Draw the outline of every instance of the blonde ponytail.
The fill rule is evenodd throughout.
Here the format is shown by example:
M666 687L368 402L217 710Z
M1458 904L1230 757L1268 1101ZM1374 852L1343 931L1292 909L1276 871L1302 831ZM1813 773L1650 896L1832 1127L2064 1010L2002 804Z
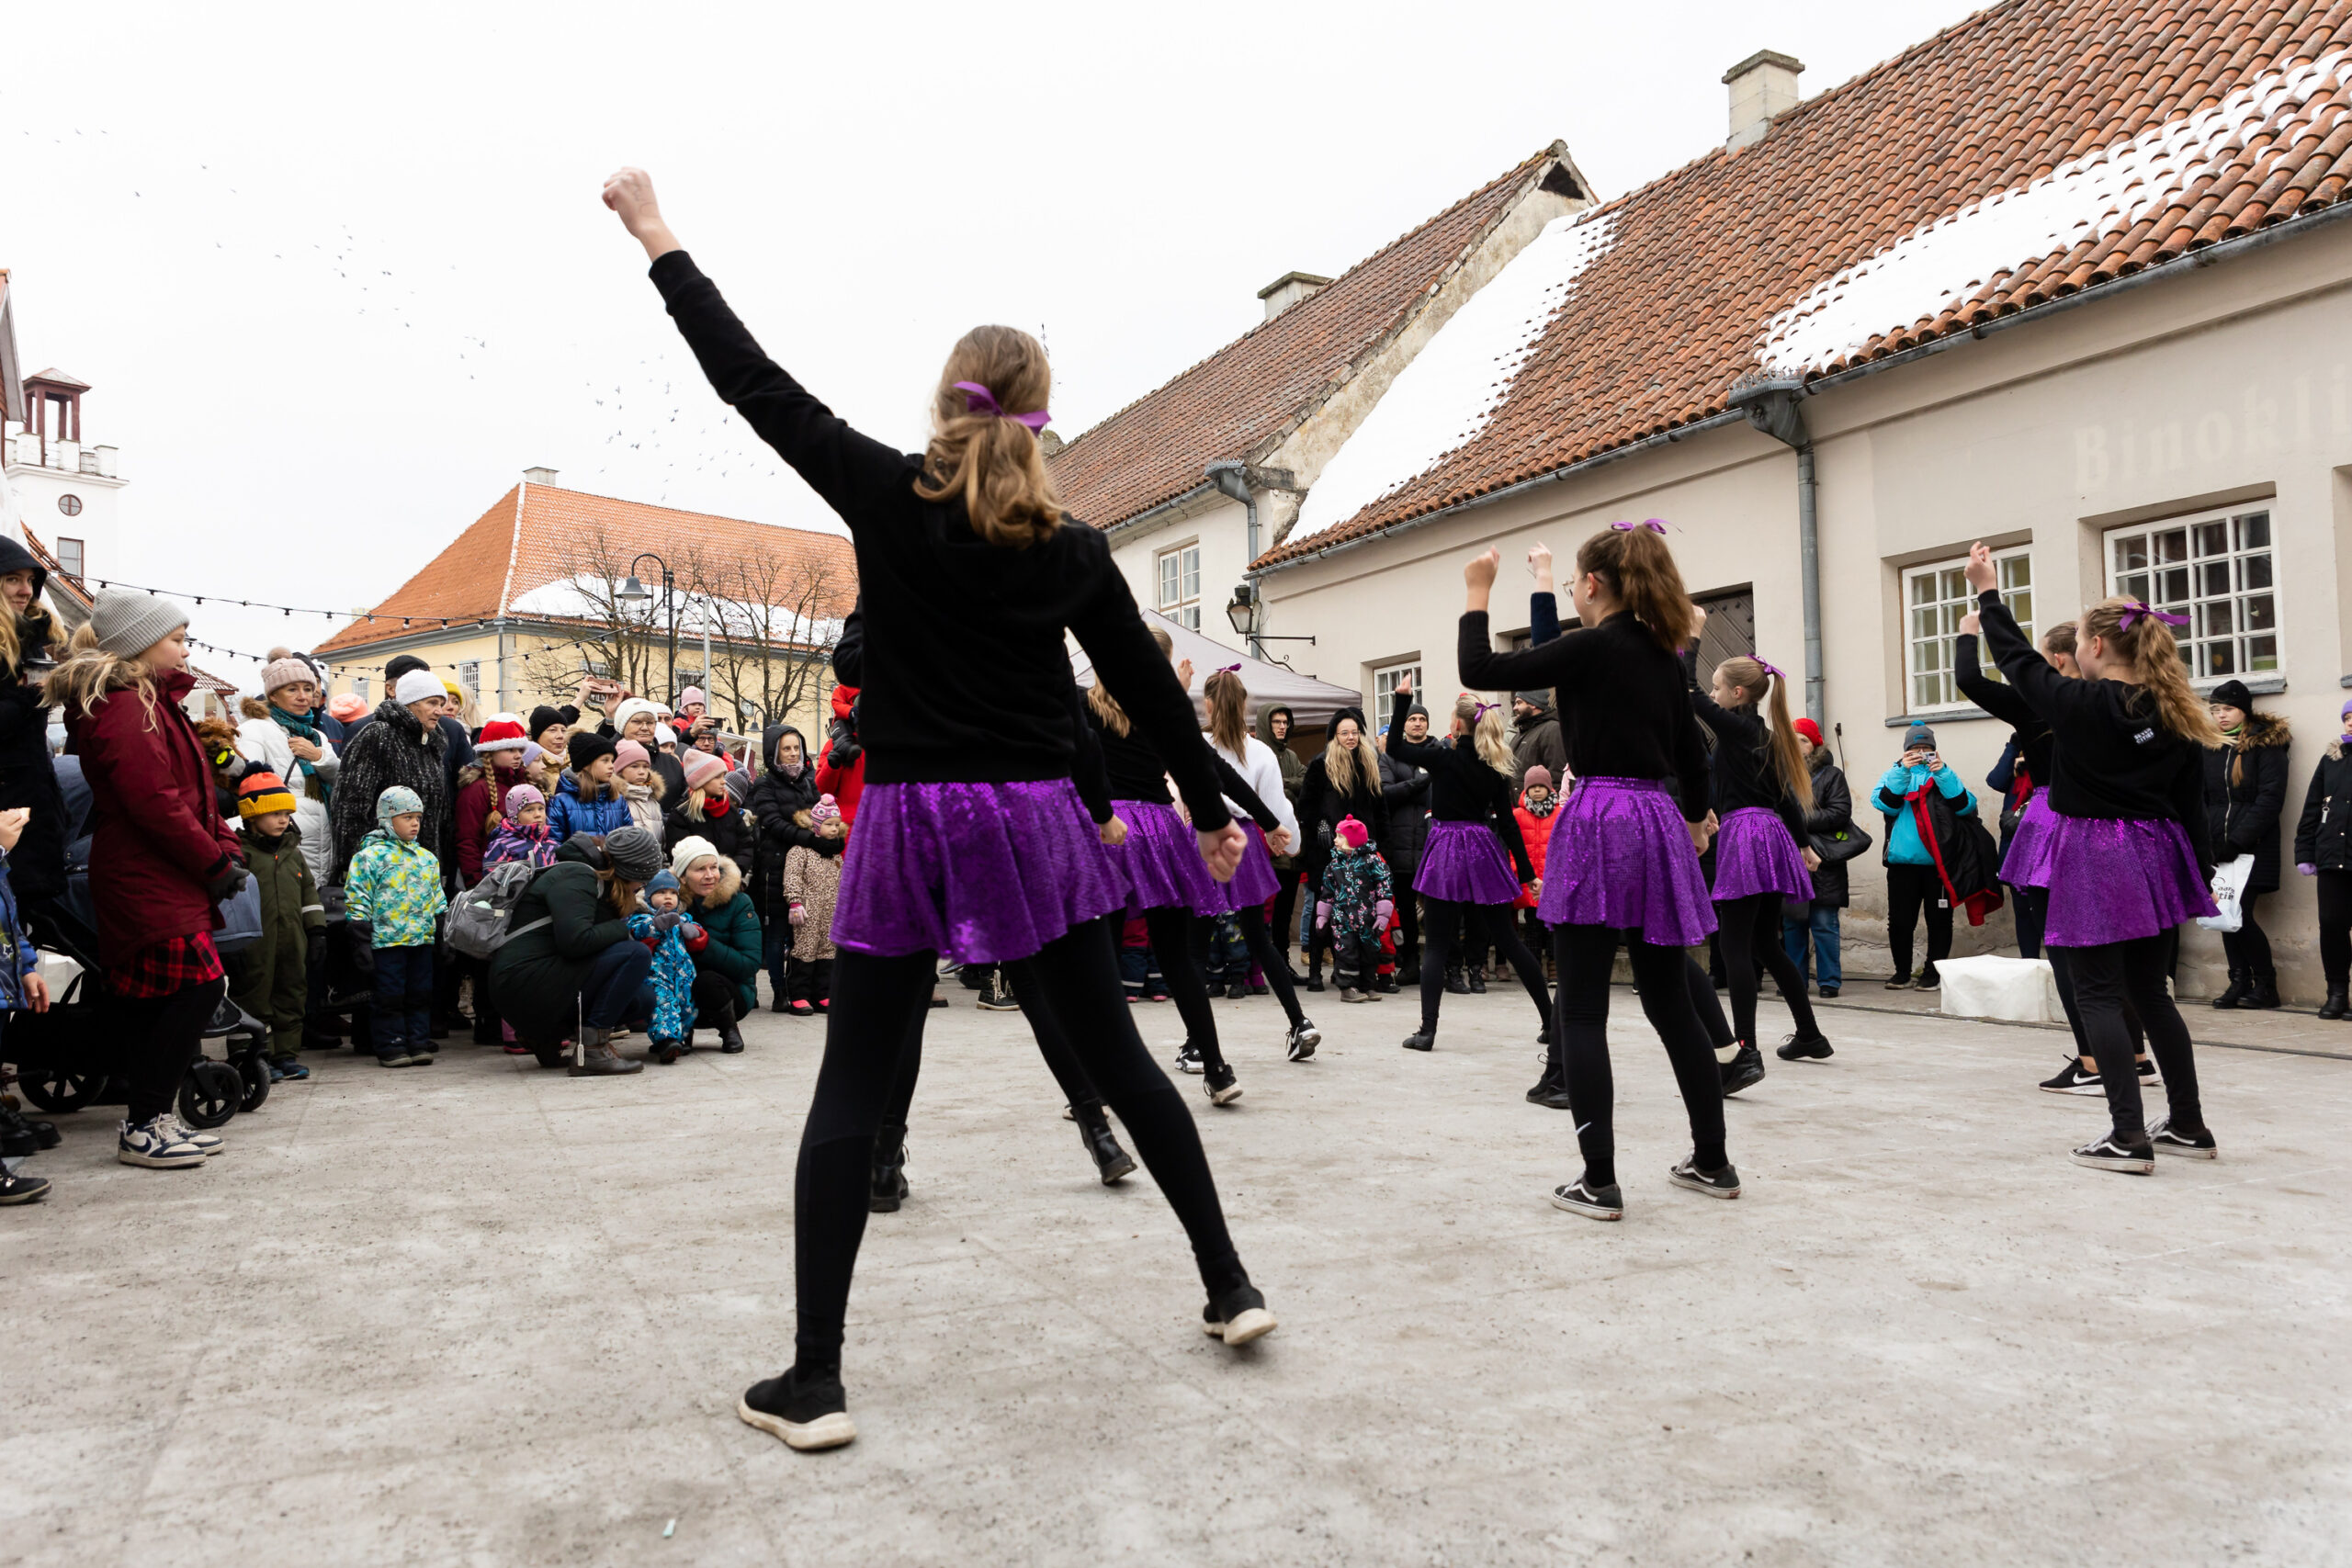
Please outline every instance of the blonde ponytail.
M2212 719L2207 704L2194 693L2172 628L2130 599L2109 598L2084 613L2077 633L2078 645L2098 638L2130 672L2111 677L2139 687L2153 701L2159 725L2175 735L2211 750L2229 744ZM2128 629L2123 623L2127 612L2136 612Z
M934 397L933 427L915 493L925 501L962 500L974 532L991 545L1017 547L1046 540L1061 523L1064 509L1035 432L1011 416L1045 411L1049 400L1051 375L1043 346L1030 333L992 324L971 330L951 351ZM959 383L986 388L992 408L964 389Z
M1577 553L1577 574L1598 574L1607 581L1613 594L1667 651L1677 654L1699 634L1699 620L1671 552L1662 535L1663 525L1652 521L1638 525L1614 525L1588 539Z
M1802 808L1810 809L1813 803L1811 774L1800 740L1794 731L1786 694L1787 681L1752 656L1736 656L1718 664L1716 672L1726 684L1739 689L1746 695L1745 707L1766 705L1768 728L1767 742L1773 768L1785 792L1794 797Z

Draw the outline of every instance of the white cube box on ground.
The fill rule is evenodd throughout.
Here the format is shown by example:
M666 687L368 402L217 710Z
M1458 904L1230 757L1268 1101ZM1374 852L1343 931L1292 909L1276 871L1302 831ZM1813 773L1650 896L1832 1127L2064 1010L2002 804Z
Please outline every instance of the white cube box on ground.
M1939 1010L1947 1015L2025 1022L2048 1022L2063 1017L2050 964L2044 960L1984 955L1941 961L1937 967L1941 979Z

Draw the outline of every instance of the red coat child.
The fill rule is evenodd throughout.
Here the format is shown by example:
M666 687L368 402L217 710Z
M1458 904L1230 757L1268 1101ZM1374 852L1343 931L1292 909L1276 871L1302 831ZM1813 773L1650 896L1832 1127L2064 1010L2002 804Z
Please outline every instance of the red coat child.
M1553 793L1550 771L1540 763L1529 768L1522 781L1522 792L1514 814L1521 830L1535 881L1524 886L1513 908L1532 909L1538 902L1535 890L1544 873L1548 843L1558 797Z

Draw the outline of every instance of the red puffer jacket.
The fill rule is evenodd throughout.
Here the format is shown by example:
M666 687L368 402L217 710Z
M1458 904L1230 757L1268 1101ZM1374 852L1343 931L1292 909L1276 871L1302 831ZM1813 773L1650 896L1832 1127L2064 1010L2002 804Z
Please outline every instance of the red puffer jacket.
M1526 807L1524 792L1514 810L1536 882L1540 883L1544 874L1549 839L1556 809L1539 818ZM1513 907L1517 908L1532 908L1536 907L1538 899L1531 885L1523 888Z
M68 752L80 758L90 792L91 880L101 963L122 965L140 949L165 940L214 930L222 923L205 889L239 848L235 830L217 813L210 766L180 703L196 682L182 670L157 678L158 701L151 709L133 688L112 691L85 716L69 704L64 714Z

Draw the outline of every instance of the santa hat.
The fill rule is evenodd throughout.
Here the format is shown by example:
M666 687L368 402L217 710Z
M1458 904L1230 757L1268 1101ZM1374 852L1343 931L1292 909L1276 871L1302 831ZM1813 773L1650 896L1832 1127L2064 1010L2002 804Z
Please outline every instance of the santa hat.
M531 744L519 721L508 718L493 720L483 725L481 739L474 743L477 752L509 750L520 751Z

